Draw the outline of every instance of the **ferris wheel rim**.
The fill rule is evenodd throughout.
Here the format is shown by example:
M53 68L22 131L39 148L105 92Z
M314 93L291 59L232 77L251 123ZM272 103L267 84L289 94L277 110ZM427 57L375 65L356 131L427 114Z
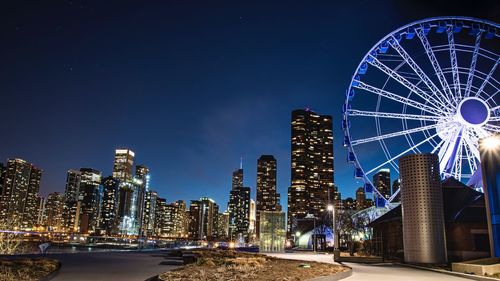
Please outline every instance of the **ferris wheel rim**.
M353 154L354 160L353 162L355 169L360 169L363 175L361 179L362 179L365 184L371 184L373 188L373 192L378 194L378 198L379 197L383 198L386 203L391 201L398 194L399 190L388 199L384 198L377 188L373 185L372 181L367 176L377 168L372 169L368 172L366 172L359 161L352 142L351 131L349 127L349 121L351 114L350 108L351 104L349 97L349 92L354 89L353 82L359 82L362 80L356 81L356 77L358 74L362 66L373 52L378 50L379 46L383 43L388 41L391 37L394 38L394 36L399 34L401 36L408 28L417 26L423 30L423 24L434 24L434 28L438 22L447 22L452 21L453 25L457 21L465 21L471 25L466 26L465 24L462 28L473 28L472 23L484 24L480 26L481 33L486 30L482 28L488 26L496 28L500 28L500 25L494 22L488 20L480 19L472 17L454 16L447 16L443 17L432 17L414 21L396 29L385 36L381 39L375 44L369 50L362 58L362 59L356 68L353 75L352 75L343 107L343 115L342 113L343 121L341 122L347 122L344 127L344 123L343 123L344 143L347 139L347 143L348 153L348 161L352 155L349 154ZM490 109L493 116L499 107L499 105L494 103L494 107L488 107L488 111ZM437 135L435 133L434 135L424 140L425 141L433 140L436 143L435 149L439 147L438 143L432 139ZM410 148L411 150L418 149L419 144ZM458 107L463 101L455 101ZM500 37L500 35L495 32L494 37L496 38ZM470 45L463 45L462 47L467 47L472 49ZM464 83L460 83L459 86L465 87ZM379 117L375 117L376 122L378 122ZM455 87L455 85L450 84L449 87ZM489 52L493 55L497 55L494 52ZM386 161L383 165L389 164ZM460 144L460 149L462 149L462 144ZM377 133L377 137L381 135ZM485 81L485 82L492 83L489 81ZM500 113L495 115L497 116L500 115ZM407 104L403 106L406 108ZM402 119L402 120L406 121L406 119ZM407 138L407 135L403 135ZM464 159L460 159L461 162ZM409 152L406 151L402 153ZM465 153L470 153L466 151ZM388 160L392 162L391 159ZM476 75L474 72L474 76ZM393 163L389 163L391 165ZM381 88L384 89L385 87ZM380 95L379 100L380 102Z

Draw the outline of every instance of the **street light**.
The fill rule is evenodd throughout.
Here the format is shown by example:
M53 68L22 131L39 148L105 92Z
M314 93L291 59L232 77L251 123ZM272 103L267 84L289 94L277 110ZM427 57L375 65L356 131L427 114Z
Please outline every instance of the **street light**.
M339 243L337 230L336 223L336 214L335 205L328 205L327 207L328 211L332 211L332 226L334 245L334 261L337 260L340 255L339 248Z

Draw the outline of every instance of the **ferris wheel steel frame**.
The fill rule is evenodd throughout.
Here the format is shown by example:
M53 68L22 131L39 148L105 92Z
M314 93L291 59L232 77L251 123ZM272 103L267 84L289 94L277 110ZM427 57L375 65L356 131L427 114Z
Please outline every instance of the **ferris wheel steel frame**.
M411 152L420 153L424 144L430 148L424 152L437 153L440 160L440 173L443 178L454 177L460 180L468 179L467 184L480 189L480 170L478 140L494 133L500 133L500 100L498 94L500 90L500 83L494 75L500 60L497 48L490 50L484 49L481 44L486 40L499 40L497 30L500 26L494 22L468 17L436 17L413 22L395 30L375 44L365 55L353 75L346 93L346 98L342 110L342 128L344 135L344 145L348 149L347 161L354 163L354 177L364 181L365 192L374 192L377 206L385 206L397 196L399 189L386 199L368 177L379 169L389 165L398 172L397 158ZM357 146L379 142L386 159L375 167L365 170L356 152ZM350 122L356 118L370 118L375 120L375 126L377 135L354 139ZM356 95L375 95L377 99L375 111L357 109L353 105ZM423 68L416 59L416 55L404 47L405 40L418 40L422 51L418 58L426 57L427 69ZM408 146L405 150L394 153L390 151L385 141L399 137L405 139ZM382 133L381 120L401 121L403 128L399 131ZM382 86L374 85L365 79L369 71L376 71L386 79ZM392 101L402 106L401 112L378 111L383 101ZM466 30L474 43L468 44L456 40L457 35L463 36ZM396 92L386 89L387 83L395 83L407 92ZM492 64L490 69L485 70L477 68L479 60ZM470 55L470 63L464 66L459 63L464 54ZM447 42L433 45L433 36L440 36ZM419 122L421 126L413 127L408 125L408 121ZM412 135L419 133L423 139L414 140ZM443 54L447 54L447 62L443 63ZM419 112L406 113L411 110ZM462 173L468 169L469 174ZM490 93L485 92L486 87Z

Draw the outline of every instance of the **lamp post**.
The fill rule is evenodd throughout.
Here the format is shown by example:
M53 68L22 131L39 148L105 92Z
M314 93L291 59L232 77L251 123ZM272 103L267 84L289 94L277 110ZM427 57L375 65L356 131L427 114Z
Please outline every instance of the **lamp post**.
M334 261L337 261L340 255L339 246L339 242L336 224L336 210L335 205L328 205L327 208L330 211L332 211L332 227L334 247Z
M481 159L481 165L483 184L483 188L485 197L487 216L487 220L490 244L490 253L491 257L500 257L500 222L496 218L500 217L499 189L500 167L500 134L496 134L479 140L479 147Z

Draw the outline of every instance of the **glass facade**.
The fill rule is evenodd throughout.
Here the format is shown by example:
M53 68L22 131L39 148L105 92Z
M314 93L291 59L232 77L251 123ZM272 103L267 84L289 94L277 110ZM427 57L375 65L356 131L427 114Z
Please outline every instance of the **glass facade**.
M284 252L286 235L285 224L285 213L278 211L260 211L260 228L259 251L262 252Z

